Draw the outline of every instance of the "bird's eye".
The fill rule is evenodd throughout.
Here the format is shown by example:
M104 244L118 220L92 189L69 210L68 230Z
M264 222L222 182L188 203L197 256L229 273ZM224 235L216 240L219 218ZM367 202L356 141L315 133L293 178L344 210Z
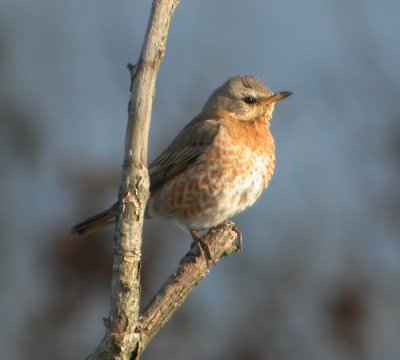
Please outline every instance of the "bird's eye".
M255 101L257 101L255 97L249 96L247 96L243 98L243 101L247 104L253 104L257 102Z

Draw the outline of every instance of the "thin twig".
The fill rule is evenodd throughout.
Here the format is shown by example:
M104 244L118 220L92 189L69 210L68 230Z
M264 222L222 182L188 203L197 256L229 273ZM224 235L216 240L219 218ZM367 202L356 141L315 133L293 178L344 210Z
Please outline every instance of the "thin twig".
M141 313L139 320L139 329L140 337L138 354L142 353L151 339L155 336L168 321L185 300L193 289L202 281L209 272L212 266L216 263L223 257L231 254L231 253L240 251L240 246L237 233L232 221L225 221L223 224L211 230L204 239L209 249L214 262L209 262L205 254L199 251L198 245L194 242L191 247L190 251L182 258L176 271L170 276L147 306Z

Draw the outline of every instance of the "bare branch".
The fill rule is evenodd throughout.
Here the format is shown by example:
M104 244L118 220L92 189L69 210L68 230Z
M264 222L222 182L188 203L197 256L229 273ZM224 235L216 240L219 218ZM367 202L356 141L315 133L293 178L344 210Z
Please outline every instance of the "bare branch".
M147 169L147 153L148 135L157 74L164 55L169 24L179 0L154 0L147 31L140 58L136 65L128 64L131 75L131 97L129 105L129 113L125 144L125 151L122 178L119 196L119 212L115 234L114 257L111 305L109 317L106 321L106 333L98 348L94 350L88 359L137 359L157 332L166 324L176 310L184 301L197 284L201 282L210 270L210 265L195 243L180 263L175 273L173 273L139 317L140 283L141 239L144 211L149 194L149 179ZM221 258L239 250L241 243L236 243L237 233L232 222L227 222L210 231L204 240L215 263Z
M140 315L139 325L140 339L139 343L138 354L142 353L149 342L162 327L167 323L174 313L182 304L190 293L204 278L209 273L210 269L205 256L199 250L198 243L193 243L190 250L181 261L177 269L164 284ZM208 246L211 255L216 263L221 258L241 249L241 243L236 241L238 235L232 221L226 221L217 227L210 230L204 240Z
M139 311L140 283L141 239L144 211L149 194L149 181L147 169L147 159L148 133L150 124L152 104L155 92L156 79L160 64L164 56L169 25L174 11L180 0L154 0L146 34L139 61L134 69L130 68L132 79L129 112L125 143L125 148L123 168L119 197L119 214L115 232L114 261L112 279L112 293L110 313L106 323L106 333L98 348L90 355L88 359L126 359L135 358L137 352L139 337L137 330L137 324Z

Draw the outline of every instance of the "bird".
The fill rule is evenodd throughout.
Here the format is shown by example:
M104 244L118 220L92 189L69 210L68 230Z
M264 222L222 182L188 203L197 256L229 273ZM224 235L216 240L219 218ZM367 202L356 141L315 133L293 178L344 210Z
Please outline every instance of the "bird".
M275 170L275 144L270 129L270 123L276 103L293 94L289 91L273 92L254 76L245 75L231 77L211 94L200 113L181 130L171 143L148 167L150 182L150 195L145 210L145 218L171 219L188 228L193 238L203 244L200 232L214 227L242 212L253 204L268 186ZM118 210L118 201L106 210L74 226L70 231L81 236L101 229L115 223Z

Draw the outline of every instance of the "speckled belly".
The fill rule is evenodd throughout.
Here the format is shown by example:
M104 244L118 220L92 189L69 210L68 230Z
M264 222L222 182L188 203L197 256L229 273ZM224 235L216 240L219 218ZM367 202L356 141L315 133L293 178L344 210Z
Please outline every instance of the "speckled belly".
M151 217L172 218L192 229L198 230L210 228L241 212L254 203L268 185L269 181L273 174L275 159L273 148L267 149L261 146L255 149L244 146L247 144L230 144L217 139L216 143L199 159L197 163L167 182L164 186L151 196L148 206L148 215Z

